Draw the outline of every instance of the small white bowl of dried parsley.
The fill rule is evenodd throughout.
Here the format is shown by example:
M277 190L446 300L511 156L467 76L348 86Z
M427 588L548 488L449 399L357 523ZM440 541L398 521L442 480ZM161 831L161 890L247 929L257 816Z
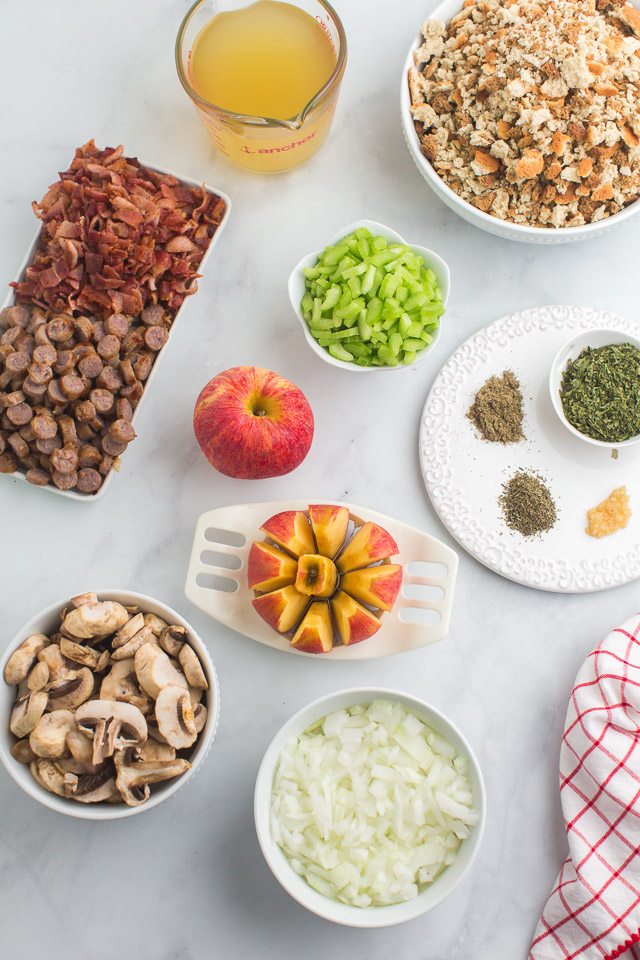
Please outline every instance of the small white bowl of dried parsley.
M564 343L554 358L549 377L549 387L552 404L556 414L568 431L589 444L612 449L626 448L640 442L640 340L625 332L599 328L581 333L577 333Z

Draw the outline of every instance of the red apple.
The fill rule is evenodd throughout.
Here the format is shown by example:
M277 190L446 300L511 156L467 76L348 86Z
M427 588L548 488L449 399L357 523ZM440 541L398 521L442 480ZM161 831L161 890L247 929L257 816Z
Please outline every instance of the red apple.
M254 542L249 553L247 567L248 587L263 592L272 591L292 583L295 581L297 570L297 563L292 557L275 547L263 542Z
M330 505L309 505L309 515L316 541L318 552L326 556L333 558L344 543L347 533L349 521L349 508Z
M343 574L340 583L341 589L362 603L387 611L391 610L396 599L402 582L402 566L395 564L383 564L378 566L368 567Z
M243 366L232 368L217 375L201 391L194 410L194 431L202 451L213 466L224 475L240 479L260 479L284 475L295 469L306 457L312 442L314 424L312 411L302 391L283 377L263 368Z
M264 594L252 600L252 604L259 615L276 631L284 633L294 628L301 618L309 602L309 598L299 593L292 584L270 593Z
M275 515L268 519L260 528L264 533L281 547L297 558L304 554L313 554L315 550L315 544L312 530L306 515L301 511L288 510Z
M367 639L379 630L381 626L380 620L371 612L341 590L338 590L331 599L330 604L339 634L344 645L350 645Z
M316 654L331 651L333 644L333 628L329 606L320 601L312 603L300 624L291 642L291 646L303 651Z
M383 528L373 522L367 522L357 530L337 559L336 564L340 573L344 573L370 564L382 559L390 557L398 553L398 547L391 535Z

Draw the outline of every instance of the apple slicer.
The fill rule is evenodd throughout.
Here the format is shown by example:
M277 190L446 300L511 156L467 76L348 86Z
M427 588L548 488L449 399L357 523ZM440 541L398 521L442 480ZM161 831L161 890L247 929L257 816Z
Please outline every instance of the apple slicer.
M368 509L331 500L311 499L242 504L218 508L202 514L197 522L185 587L185 597L211 617L254 640L274 648L299 655L339 660L371 659L409 651L443 639L448 631L459 559L455 551L428 534ZM251 604L254 594L247 584L247 560L253 540L265 539L259 527L273 515L286 510L307 510L310 502L348 507L352 519L360 523L372 521L385 528L396 541L400 551L391 561L403 565L403 580L401 590L391 611L382 615L382 627L370 638L348 646L337 645L328 653L312 654L290 647L288 635L279 634L260 617Z

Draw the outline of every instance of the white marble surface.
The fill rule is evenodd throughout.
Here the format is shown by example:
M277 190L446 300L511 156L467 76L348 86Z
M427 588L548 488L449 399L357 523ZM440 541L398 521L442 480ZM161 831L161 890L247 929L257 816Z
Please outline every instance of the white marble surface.
M35 229L30 204L67 165L76 146L90 137L220 186L233 197L231 221L177 332L137 424L139 435L106 497L86 507L0 477L2 645L36 611L59 597L112 584L153 594L179 609L207 639L220 676L223 701L219 734L202 772L172 802L127 821L92 825L52 814L26 797L0 769L0 955L7 960L136 957L146 960L183 960L347 956L409 960L491 960L524 957L542 904L565 852L555 773L567 697L581 660L610 628L639 609L637 585L588 596L553 596L513 585L463 555L450 637L440 645L390 660L345 664L282 655L220 628L188 603L181 590L197 514L218 504L288 497L341 498L392 514L450 542L429 506L417 465L417 427L426 392L440 364L473 330L501 315L530 305L557 302L590 304L636 317L638 223L586 244L547 249L508 243L481 233L459 220L431 195L406 152L398 116L399 73L408 43L434 3L412 0L390 6L382 0L344 0L339 4L350 42L349 61L332 137L314 161L285 176L265 177L236 171L216 156L174 73L173 42L187 0L112 0L107 4L35 0L0 5L3 38L2 79L0 274L10 280ZM404 927L374 932L338 928L305 912L282 891L261 858L253 827L252 793L257 767L269 739L288 716L319 694L358 684L387 684L422 696L450 715L472 741L484 769L489 801L488 827L478 861L465 883L433 913ZM415 242L435 247L452 265L452 295L437 353L415 369L381 377L356 377L322 363L307 347L287 300L286 279L291 265L343 225L361 217L381 220ZM316 434L310 454L298 471L279 480L234 482L213 472L198 450L190 424L194 400L203 384L224 367L254 363L270 367L302 386L316 414Z

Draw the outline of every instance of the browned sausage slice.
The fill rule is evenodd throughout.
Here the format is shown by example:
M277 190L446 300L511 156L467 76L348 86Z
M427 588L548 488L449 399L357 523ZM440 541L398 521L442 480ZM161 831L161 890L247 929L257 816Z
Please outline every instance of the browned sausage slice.
M17 326L25 328L30 318L30 314L26 307L19 305L13 305L2 310L0 317L0 326L7 327Z
M60 473L71 473L75 471L78 465L78 455L76 450L72 447L63 447L63 448L55 450L51 456L51 462L52 468Z
M90 401L94 406L96 412L100 414L106 414L112 409L114 402L114 395L110 390L106 389L97 388L92 390L89 396Z
M96 416L96 409L94 405L90 400L86 400L79 403L75 406L74 415L79 422L91 422Z
M121 338L125 336L129 329L129 320L124 316L120 314L114 314L105 320L105 328L108 334Z
M56 423L51 414L38 413L33 417L30 424L34 434L37 439L48 439L52 438L56 435L58 428Z
M16 432L8 436L7 441L16 455L21 459L29 455L29 447L25 440Z
M77 444L77 440L76 421L70 416L60 416L58 419L59 434L60 432L62 439L64 445L73 445Z
M63 405L68 402L68 398L62 392L59 380L55 379L49 383L47 390L47 396L51 402L57 405Z
M97 467L100 463L102 459L102 454L96 447L90 444L83 444L80 448L78 456L78 463L81 468L88 467Z
M118 390L122 387L123 381L122 377L119 372L110 366L105 366L99 375L96 380L96 384L99 388L103 388L114 392Z
M22 390L17 390L6 394L2 397L0 401L3 407L8 408L11 406L24 402L25 396Z
M77 488L82 492L89 493L93 493L102 485L103 479L101 475L94 468L84 468L79 470L77 478Z
M97 352L103 359L108 360L114 359L119 356L120 346L120 341L116 336L109 334L102 338L97 345Z
M54 437L46 438L36 438L35 443L36 449L41 453L49 456L63 444L59 435Z
M69 374L73 371L76 361L76 357L72 350L58 350L57 359L54 368L55 373L60 377Z
M30 483L34 485L46 486L49 482L50 477L48 472L42 468L32 467L26 472L26 480Z
M141 315L142 322L146 325L156 325L160 323L164 317L164 310L162 306L158 304L146 306Z
M85 391L85 385L80 377L71 374L61 377L60 384L62 392L68 399L78 399Z
M114 462L114 458L106 453L103 457L99 467L99 472L104 476L108 473L112 466Z
M57 342L70 339L74 333L74 321L72 317L67 315L62 315L54 318L47 323L47 332L50 339Z
M122 347L125 356L130 356L138 352L143 347L144 343L143 335L139 330L143 328L136 328L128 333L122 342Z
M25 395L26 395L33 399L41 397L46 393L48 389L47 384L38 384L34 382L30 376L27 376L22 384L22 389Z
M144 335L144 342L149 349L156 352L164 346L168 339L168 333L166 329L162 327L153 325L147 328Z
M0 343L13 345L24 336L24 330L19 326L15 326L5 330L5 331L0 338Z
M15 455L9 451L0 454L0 473L10 474L16 471L18 465L18 461Z
M133 383L122 387L120 392L122 397L129 399L133 404L142 396L143 390L143 386L138 380Z
M20 350L13 353L6 358L5 367L13 376L18 376L25 373L31 361L27 353Z
M28 372L30 377L34 384L39 385L45 385L49 383L53 376L51 367L47 364L34 362L29 365Z
M37 363L52 366L55 362L57 358L57 351L51 344L41 344L36 346L33 352L33 360Z
M147 354L139 354L136 359L133 365L134 372L138 380L142 381L146 379L150 373L153 362L153 358Z
M127 446L127 442L118 442L108 433L104 438L103 436L101 443L103 451L110 456L116 457L121 455L126 450Z
M7 417L13 425L19 427L29 423L31 421L33 414L32 408L25 401L7 408Z
M76 339L84 343L88 343L93 336L94 330L92 322L86 317L79 317L74 320L74 330Z
M95 353L84 357L79 361L78 366L79 370L82 375L90 379L94 379L99 376L103 368L102 362L99 356Z
M56 487L62 490L66 490L71 489L77 485L77 473L74 471L70 473L61 473L57 471L54 471L51 478Z
M35 340L38 345L44 345L46 344L52 346L52 342L48 335L47 330L47 324L43 322L36 328L34 332L34 336Z
M118 419L123 419L131 421L133 414L133 409L129 400L121 397L117 400L116 407L116 414Z
M120 372L126 383L129 384L135 383L136 377L131 360L127 358L121 361L120 366Z
M109 432L112 438L118 443L122 443L126 444L132 441L135 437L135 432L130 422L125 419L118 419L111 424L109 428Z

